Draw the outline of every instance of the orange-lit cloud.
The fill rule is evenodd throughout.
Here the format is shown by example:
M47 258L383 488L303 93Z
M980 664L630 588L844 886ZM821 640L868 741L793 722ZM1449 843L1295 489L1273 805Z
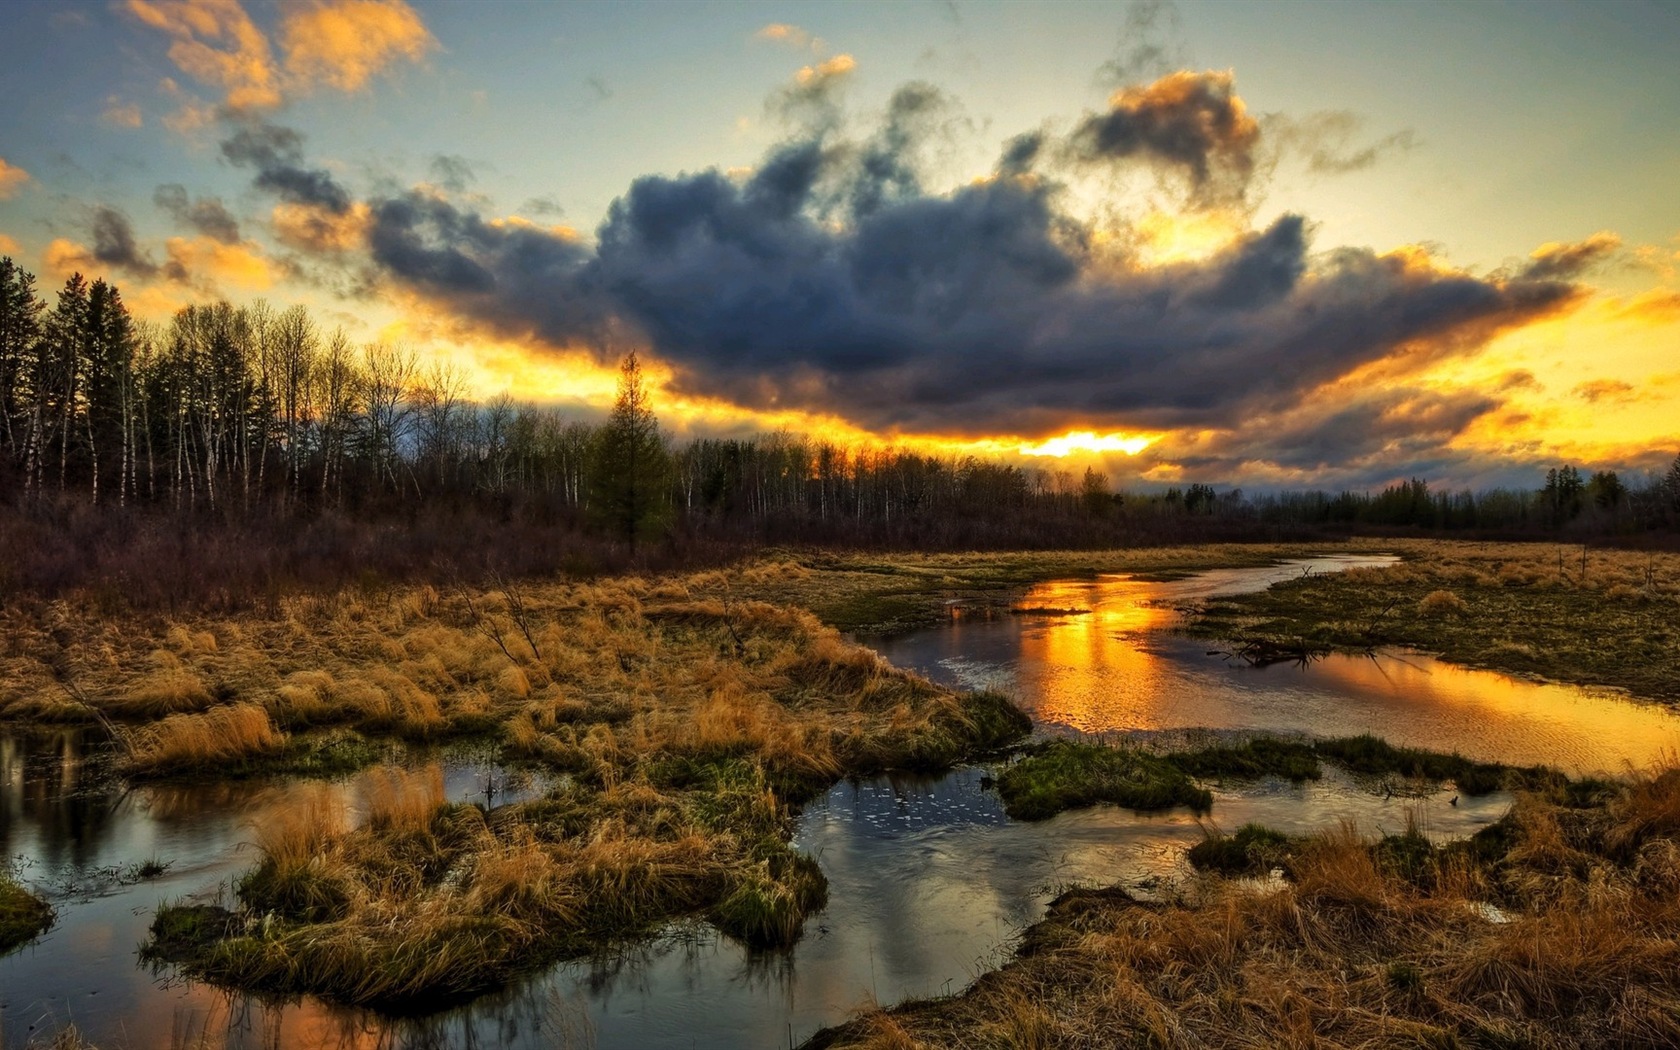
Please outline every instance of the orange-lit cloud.
M177 67L197 80L222 91L226 107L236 112L274 108L283 101L278 74L267 37L255 24L237 0L195 0L181 3L174 0L126 0L124 8L141 23L166 34L173 39L167 54Z
M319 81L346 92L357 91L384 68L400 60L418 61L438 45L415 11L401 0L325 0L286 9L280 37L286 53L285 68L297 85Z
M361 248L364 244L369 220L369 207L359 200L341 213L313 205L284 202L275 206L271 213L271 225L277 239L288 247L315 254L340 254Z
M1141 159L1180 170L1189 180L1192 202L1217 204L1242 199L1255 166L1255 152L1261 138L1261 127L1235 92L1232 72L1179 70L1146 85L1126 87L1112 95L1107 112L1088 116L1075 131L1072 142L1079 155L1088 162Z
M7 199L14 195L18 189L30 180L31 176L23 169L7 162L4 158L0 158L0 199Z
M10 236L0 233L0 255L3 255L15 258L21 254L21 249L17 241Z
M783 44L801 50L809 50L819 53L824 50L824 42L819 38L814 36L799 26L786 23L772 23L764 26L753 35L758 39Z
M171 37L168 58L185 74L219 92L222 106L233 113L248 114L279 108L289 96L306 94L323 85L347 92L359 91L376 75L399 60L417 61L438 45L416 13L404 0L323 0L283 6L279 34L284 60L277 62L270 39L237 0L124 0L123 8L138 21ZM191 131L212 119L201 101L187 97L165 124L175 130ZM178 86L166 79L164 91L178 94Z
M143 126L143 118L140 108L136 103L123 101L116 95L107 98L106 106L101 115L101 120L109 126L134 129Z
M228 287L246 291L262 291L272 286L277 278L275 270L256 245L250 242L229 244L207 236L193 238L172 237L166 242L165 249L169 260L164 271L172 280L192 285L207 293L221 294Z
M1612 231L1600 231L1583 240L1575 242L1547 242L1533 251L1523 274L1532 279L1572 279L1605 259L1621 247L1621 237Z
M1585 401L1595 404L1606 402L1614 404L1625 403L1639 399L1639 395L1634 386L1626 381L1614 379L1598 379L1579 384L1570 391L1573 395Z
M814 64L802 67L795 76L796 83L803 88L811 88L832 83L841 79L855 71L857 64L852 55L843 53Z
M99 265L91 250L85 246L66 238L54 238L42 253L44 275L56 282L61 282L75 273L98 273Z

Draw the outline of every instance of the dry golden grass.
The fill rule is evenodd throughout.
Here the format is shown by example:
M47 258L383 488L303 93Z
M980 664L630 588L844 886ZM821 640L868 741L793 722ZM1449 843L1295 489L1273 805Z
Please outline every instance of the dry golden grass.
M286 743L285 734L276 729L263 708L253 704L237 704L214 708L201 714L176 714L140 727L129 734L130 750L126 764L130 773L153 775L237 763L277 751Z
M1680 554L1585 548L1547 543L1518 544L1433 540L1358 541L1350 549L1387 548L1405 559L1397 566L1320 575L1281 584L1265 592L1209 602L1191 629L1198 633L1274 645L1359 649L1382 644L1408 645L1439 653L1455 662L1577 683L1617 686L1651 698L1680 699Z
M545 765L560 784L547 799L491 810L446 804L436 769L368 772L361 780L363 822L352 828L339 815L306 813L258 833L263 860L241 880L232 912L178 906L160 912L149 951L219 984L402 1008L477 995L549 960L651 929L675 916L699 914L754 947L790 944L827 892L819 869L787 847L798 802L849 772L945 765L1025 732L1025 717L996 696L962 696L890 666L801 610L723 595L698 595L690 579L630 579L526 587L518 592L440 594L419 588L375 600L360 593L285 603L280 616L167 628L180 667L233 694L235 701L141 727L136 770L218 769L227 761L198 730L236 720L243 728L217 737L244 756L279 747L287 730L428 737L469 730L498 740L504 756ZM122 683L120 665L86 671L89 681ZM782 562L757 571L764 579L798 574Z
M873 1012L815 1037L808 1047L1374 1047L1378 1046L1673 1047L1680 1040L1680 771L1668 771L1621 788L1607 805L1577 809L1564 797L1527 796L1513 817L1469 842L1431 850L1414 834L1372 844L1344 826L1297 845L1283 883L1272 887L1210 879L1167 903L1140 903L1119 890L1073 891L1053 904L1048 919L1028 931L1014 961L955 997Z

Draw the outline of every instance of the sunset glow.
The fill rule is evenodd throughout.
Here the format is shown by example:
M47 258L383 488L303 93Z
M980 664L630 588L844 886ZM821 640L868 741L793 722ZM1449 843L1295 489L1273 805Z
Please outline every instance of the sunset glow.
M58 67L97 73L0 119L0 247L51 291L76 272L116 282L136 316L163 325L184 305L219 300L307 305L325 330L400 346L457 377L468 397L554 406L588 420L606 411L623 354L641 354L666 428L679 437L790 432L841 445L1100 467L1118 484L1379 485L1424 472L1443 484L1526 483L1556 461L1653 470L1680 442L1680 206L1659 177L1680 95L1666 69L1676 19L1657 7L1569 8L1572 29L1525 9L1446 9L1402 27L1361 6L1056 6L1025 25L1004 10L903 11L891 29L867 7L724 8L710 22L682 9L550 9L529 23L508 10L375 0L289 5L131 1L111 7L13 12L3 79L13 98ZM1332 32L1347 63L1303 78L1277 59L1292 31ZM1565 31L1582 56L1561 74L1538 57ZM1464 62L1472 22L1499 46ZM1486 83L1509 85L1510 98L1479 97ZM1596 118L1635 97L1639 112Z

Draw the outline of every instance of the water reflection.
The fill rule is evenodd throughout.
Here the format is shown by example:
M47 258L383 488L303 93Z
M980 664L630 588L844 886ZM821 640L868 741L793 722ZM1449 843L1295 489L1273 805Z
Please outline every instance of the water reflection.
M841 784L806 810L794 844L818 858L830 884L830 903L790 953L752 954L699 922L677 923L660 936L597 958L562 964L512 990L430 1018L397 1021L311 1001L274 1005L137 969L134 954L159 900L222 894L251 862L251 827L292 806L316 786L257 782L120 789L78 731L24 738L0 732L0 848L26 860L25 880L51 889L59 872L74 872L91 891L58 898L60 924L33 946L0 961L0 1047L12 1048L72 1020L100 1046L229 1048L652 1047L781 1048L845 1017L860 1005L951 992L1005 960L1012 940L1066 886L1124 884L1143 896L1166 891L1186 874L1184 851L1205 833L1188 811L1141 815L1105 806L1034 824L1011 823L975 768L936 778L893 776ZM1160 734L1184 727L1381 734L1399 742L1460 749L1476 757L1597 768L1647 760L1678 740L1675 716L1611 696L1520 682L1405 655L1257 669L1207 656L1204 645L1165 634L1175 600L1258 588L1303 571L1300 563L1261 570L1231 570L1164 584L1114 578L1038 587L1022 604L1085 613L972 619L879 646L889 658L956 682L1010 687L1046 724L1091 731L1134 730ZM1509 798L1380 798L1331 769L1322 782L1294 786L1275 781L1216 788L1212 819L1229 830L1251 820L1300 834L1349 818L1369 832L1398 832L1412 819L1438 839L1465 836L1501 815ZM506 775L474 759L419 762L423 782L439 776L449 799L486 802L486 778ZM160 880L99 885L86 873L154 858L172 862ZM363 776L328 787L354 820L372 784ZM515 783L496 803L529 796L543 785ZM1374 559L1328 559L1314 564L1320 572Z
M1532 682L1455 666L1419 654L1333 655L1304 667L1285 663L1260 667L1207 654L1207 644L1161 631L1176 620L1173 603L1254 589L1263 576L1230 569L1171 583L1147 583L1120 577L1042 585L1026 594L1022 606L1090 610L1081 616L1018 616L960 622L881 643L877 647L890 661L965 687L1001 688L1017 698L1041 724L1084 732L1153 731L1190 726L1334 736L1370 732L1402 744L1463 753L1482 760L1556 765L1573 773L1612 772L1646 766L1680 752L1680 718L1669 708L1634 701L1614 692ZM1347 558L1297 562L1270 570L1270 579L1367 563L1370 559Z
M384 1019L359 1011L336 1010L309 1000L287 1006L220 992L138 967L135 954L159 902L186 896L209 898L230 893L231 882L255 861L247 845L256 826L297 805L301 794L324 789L319 783L238 782L146 785L127 791L108 771L108 757L97 739L77 730L20 733L0 728L0 846L24 883L49 898L58 910L57 924L35 943L0 960L0 1047L23 1047L35 1033L51 1033L71 1022L102 1047L373 1047L398 1045L396 1030ZM476 756L453 756L419 761L417 783L439 782L450 801L483 801L487 777L496 777L498 803L532 797L547 787L541 780L520 779ZM326 785L352 821L360 819L385 770L376 769ZM469 1045L450 1032L433 1044L424 1025L400 1038L400 1045ZM154 858L169 865L160 878L136 881L136 867ZM506 1018L542 1017L546 1011L508 1002Z

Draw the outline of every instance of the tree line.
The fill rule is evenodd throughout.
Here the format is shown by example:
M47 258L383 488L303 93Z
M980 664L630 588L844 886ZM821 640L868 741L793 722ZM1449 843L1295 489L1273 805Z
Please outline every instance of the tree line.
M1107 476L886 448L858 448L791 434L675 442L660 428L634 354L623 361L617 400L605 420L591 423L505 396L475 402L461 374L388 343L353 344L341 331L327 331L301 306L208 304L185 307L162 326L135 322L115 284L72 275L48 305L27 271L0 257L0 501L14 513L62 513L69 500L82 516L145 514L192 522L315 521L407 522L449 517L486 529L517 522L545 529L546 543L613 544L644 555L659 545L817 543L938 548L1079 546L1241 538L1365 526L1517 533L1631 533L1680 525L1680 456L1661 477L1626 482L1608 470L1584 476L1573 466L1556 467L1536 489L1444 492L1417 478L1376 493L1308 492L1249 495L1200 483L1153 492L1113 492Z

